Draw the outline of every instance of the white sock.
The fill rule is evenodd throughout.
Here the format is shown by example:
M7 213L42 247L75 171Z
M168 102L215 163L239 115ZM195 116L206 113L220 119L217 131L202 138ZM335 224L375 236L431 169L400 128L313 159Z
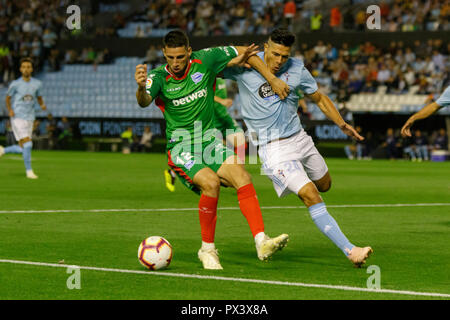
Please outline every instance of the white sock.
M213 243L209 243L202 241L202 245L201 249L205 251L214 250L215 250L215 244Z
M258 247L261 243L265 238L265 233L263 232L259 232L261 233L256 234L254 238L255 239L255 243Z

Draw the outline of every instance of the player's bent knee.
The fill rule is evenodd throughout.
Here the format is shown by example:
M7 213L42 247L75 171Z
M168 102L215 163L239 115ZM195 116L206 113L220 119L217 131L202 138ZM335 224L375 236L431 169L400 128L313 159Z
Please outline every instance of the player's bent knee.
M238 170L236 170L236 174L234 178L235 184L234 182L234 186L237 190L238 189L241 187L249 184L253 182L251 180L251 176L242 166L238 166L241 168Z
M318 190L321 192L328 192L326 191L330 190L331 186L331 179L328 180L318 185L317 186Z
M308 183L299 190L298 193L299 198L304 202L307 207L322 202L322 200L318 191L314 183L310 182L311 183Z
M203 169L194 177L194 181L195 185L199 187L202 192L203 193L209 196L216 197L219 195L220 189L220 180L217 174L212 171L209 171L205 169Z
M215 178L209 177L211 178L204 181L203 181L200 187L204 192L218 192L220 188L220 179L217 177L213 177Z
M331 177L328 171L322 178L316 181L314 181L314 183L319 191L320 192L327 192L331 187Z

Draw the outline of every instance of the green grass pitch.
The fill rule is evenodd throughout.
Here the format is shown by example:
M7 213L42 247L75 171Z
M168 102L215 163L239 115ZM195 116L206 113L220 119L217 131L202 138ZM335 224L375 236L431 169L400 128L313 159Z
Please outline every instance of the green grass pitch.
M315 226L299 199L293 195L278 199L267 176L260 175L259 165L248 165L262 208L267 233L273 236L284 232L290 235L289 245L268 263L258 261L249 227L239 210L235 189L222 189L219 202L216 242L224 271L204 271L196 255L201 242L197 208L198 197L178 183L173 194L164 188L162 171L166 168L166 157L162 154L132 154L34 151L33 166L40 179L34 181L26 179L21 156L5 155L0 160L0 292L0 299L222 299L226 300L247 299L449 299L449 296L439 297L400 294L396 291L405 291L450 294L450 237L450 167L448 163L416 163L401 161L352 161L341 159L326 159L333 181L331 190L322 196L329 210L351 242L359 246L371 245L374 251L365 268L355 269L345 257ZM174 249L173 261L167 270L148 271L138 263L137 251L140 241L151 235L162 235L170 241ZM66 266L28 265L5 262L5 259L55 264L62 260L68 265L138 271L144 273L114 272L80 269L81 289L68 289L66 283L69 276ZM340 290L337 285L364 289L370 275L366 267L372 265L379 266L381 289L396 290L395 293ZM166 276L167 273L199 276L190 278ZM400 206L419 203L434 204L427 206ZM258 280L254 282L238 281L234 278ZM314 284L323 286L309 287L294 284ZM224 280L202 276L214 276L228 278ZM357 206L362 204L387 206ZM139 211L129 209L149 209Z

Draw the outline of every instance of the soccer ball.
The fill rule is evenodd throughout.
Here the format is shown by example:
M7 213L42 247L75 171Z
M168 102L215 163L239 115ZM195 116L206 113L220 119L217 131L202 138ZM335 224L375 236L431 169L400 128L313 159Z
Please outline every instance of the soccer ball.
M151 236L142 241L139 247L138 252L138 258L141 264L147 268L151 270L156 270L160 269L165 268L169 265L172 259L172 247L168 241L164 238L159 236Z

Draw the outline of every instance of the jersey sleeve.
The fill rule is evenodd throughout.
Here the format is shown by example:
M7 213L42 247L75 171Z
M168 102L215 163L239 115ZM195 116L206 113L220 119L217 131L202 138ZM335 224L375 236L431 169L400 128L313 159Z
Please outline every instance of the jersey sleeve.
M225 79L229 79L234 80L236 81L240 74L242 74L244 71L245 70L241 67L228 67L223 70L223 75Z
M200 50L196 52L196 57L212 71L216 74L220 73L226 66L230 60L236 57L238 53L237 49L233 46L220 46L222 47L217 47Z
M450 105L450 86L445 89L445 90L441 95L436 101L437 104L442 108Z
M150 71L148 74L146 82L146 91L152 98L154 100L158 97L162 87L162 82L160 73L154 71Z
M13 81L8 88L7 93L6 95L9 96L13 96L17 91L17 85L16 81Z
M301 70L300 79L299 83L296 89L299 89L304 92L304 93L309 95L312 94L318 90L317 82L315 80L308 70L303 66Z

